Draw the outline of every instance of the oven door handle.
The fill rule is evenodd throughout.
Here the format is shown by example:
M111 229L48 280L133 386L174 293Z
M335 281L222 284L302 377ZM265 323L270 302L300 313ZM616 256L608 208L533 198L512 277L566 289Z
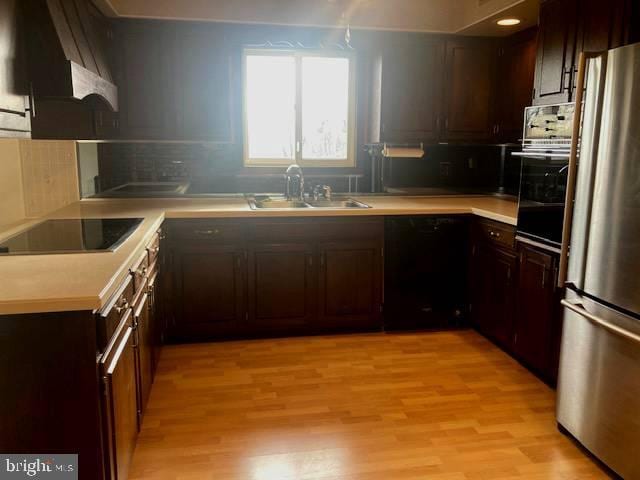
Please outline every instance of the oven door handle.
M523 151L521 152L512 152L513 156L521 157L542 158L558 158L569 159L571 154L565 153L554 153L532 152L527 152Z

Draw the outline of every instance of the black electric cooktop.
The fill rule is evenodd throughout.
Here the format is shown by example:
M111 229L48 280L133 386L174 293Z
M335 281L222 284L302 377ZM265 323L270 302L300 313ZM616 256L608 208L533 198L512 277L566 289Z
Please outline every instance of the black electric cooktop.
M0 255L19 255L96 252L113 251L132 234L142 221L142 218L109 218L107 219L54 219L45 221L34 226L5 240L0 242Z

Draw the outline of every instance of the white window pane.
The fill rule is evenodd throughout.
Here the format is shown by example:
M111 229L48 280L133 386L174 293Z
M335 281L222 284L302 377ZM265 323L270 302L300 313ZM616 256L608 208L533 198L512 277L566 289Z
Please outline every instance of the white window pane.
M294 146L295 142L295 60L293 56L284 56L248 55L246 59L246 101L248 157L252 159L292 159L296 156Z
M343 160L347 158L348 146L349 94L349 60L345 58L317 57L303 57L302 62L302 153L303 159L312 159Z

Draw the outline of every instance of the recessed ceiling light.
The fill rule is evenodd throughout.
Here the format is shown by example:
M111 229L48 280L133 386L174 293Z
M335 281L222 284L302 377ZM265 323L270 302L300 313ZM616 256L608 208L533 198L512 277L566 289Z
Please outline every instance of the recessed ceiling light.
M497 21L497 24L501 26L512 26L517 25L521 23L521 20L520 20L516 18L505 18Z

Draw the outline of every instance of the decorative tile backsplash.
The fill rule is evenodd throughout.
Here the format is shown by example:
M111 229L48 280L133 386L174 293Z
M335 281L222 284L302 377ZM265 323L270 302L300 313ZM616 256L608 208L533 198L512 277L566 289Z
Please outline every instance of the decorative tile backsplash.
M233 148L227 145L152 143L109 143L98 145L99 168L100 174L100 189L103 191L128 182L164 182L197 180L223 174L235 167L233 159Z
M2 173L0 179L0 225L7 225L22 221L26 218L37 218L79 200L78 176L75 143L71 141L54 141L34 140L0 139L0 162L2 166Z
M38 217L65 206L79 199L78 175L75 141L20 140L20 149L23 187L25 203L25 213L27 217Z

